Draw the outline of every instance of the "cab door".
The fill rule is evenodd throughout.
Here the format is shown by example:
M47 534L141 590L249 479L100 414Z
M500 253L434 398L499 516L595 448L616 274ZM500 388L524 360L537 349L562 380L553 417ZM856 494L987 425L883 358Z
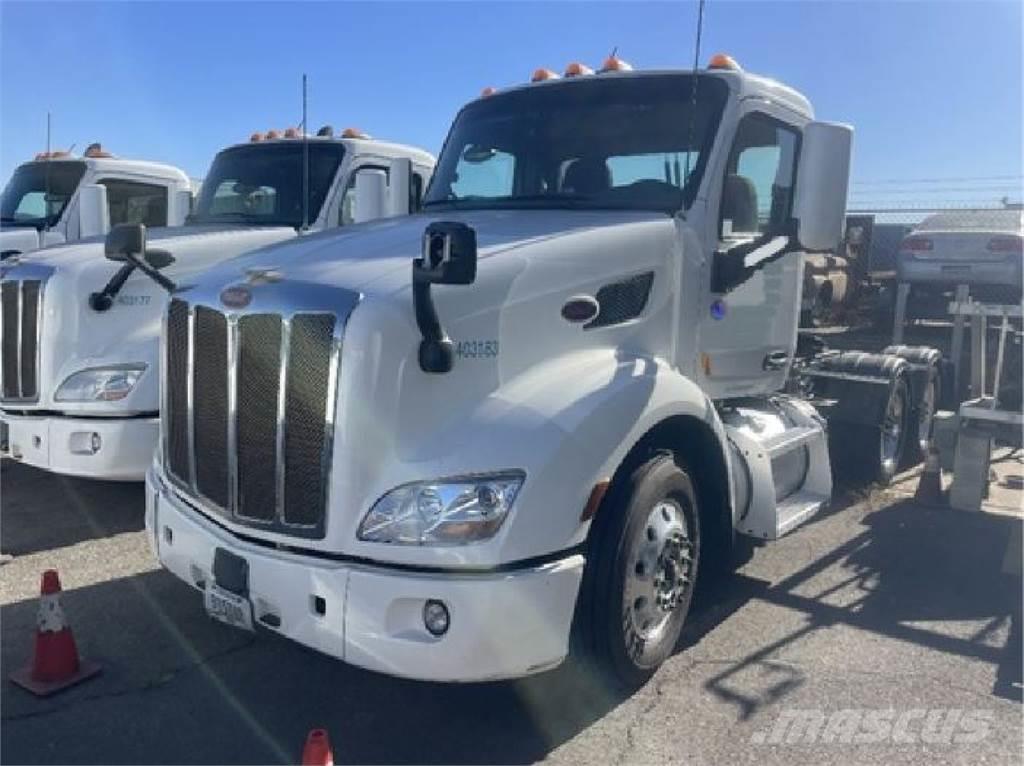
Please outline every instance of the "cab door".
M780 389L784 382L795 349L802 276L802 254L793 251L753 272L744 282L724 295L711 294L711 309L702 321L700 336L701 372L706 389L713 398L759 395ZM739 120L725 165L717 207L717 252L727 252L734 247L762 242L745 261L750 264L781 251L791 240L782 234L790 229L801 129L780 110L776 111L763 103L747 106ZM708 212L715 217L713 205Z

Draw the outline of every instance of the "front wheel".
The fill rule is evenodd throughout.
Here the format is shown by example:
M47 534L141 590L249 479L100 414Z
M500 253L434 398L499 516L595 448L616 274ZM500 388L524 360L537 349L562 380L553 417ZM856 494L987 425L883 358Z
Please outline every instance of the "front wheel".
M578 627L582 634L582 649L623 686L631 689L643 684L674 651L691 602L700 556L701 543L697 495L688 469L669 454L659 454L637 468L595 522L581 596L584 607Z

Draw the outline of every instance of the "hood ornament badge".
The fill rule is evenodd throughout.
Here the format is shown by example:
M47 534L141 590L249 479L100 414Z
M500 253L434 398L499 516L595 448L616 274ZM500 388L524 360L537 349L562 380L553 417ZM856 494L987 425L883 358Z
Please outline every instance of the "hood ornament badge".
M283 280L283 274L276 269L272 268L250 268L245 270L246 278L246 282L250 285L254 286L279 282Z

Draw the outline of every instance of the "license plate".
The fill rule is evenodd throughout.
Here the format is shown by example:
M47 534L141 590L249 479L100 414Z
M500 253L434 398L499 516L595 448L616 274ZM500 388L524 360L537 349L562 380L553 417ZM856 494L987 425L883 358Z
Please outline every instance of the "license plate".
M205 594L205 608L210 617L229 625L248 630L253 630L251 605L247 599L223 589L211 583L207 587Z
M943 265L940 270L944 273L954 273L961 274L970 273L971 269L971 265Z

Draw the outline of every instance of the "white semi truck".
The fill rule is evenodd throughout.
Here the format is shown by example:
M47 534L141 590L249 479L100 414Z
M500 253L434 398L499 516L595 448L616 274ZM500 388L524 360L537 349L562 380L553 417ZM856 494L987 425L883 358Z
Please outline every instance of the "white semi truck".
M808 100L786 85L744 72L720 55L707 70L634 72L613 57L599 73L560 78L539 70L532 84L491 92L464 106L453 123L419 215L369 224L356 232L299 240L218 266L172 297L165 319L162 442L147 478L146 526L161 565L202 592L209 615L241 628L270 630L358 666L415 679L471 681L522 676L554 667L574 648L626 684L642 683L675 648L697 579L728 565L743 540L774 540L810 518L829 500L832 478L826 424L883 478L901 458L933 361L926 350L901 350L913 363L894 355L833 354L798 343L802 251L827 251L839 241L847 188L851 128L815 121ZM115 257L140 257L146 244L130 231L111 248Z
M335 137L327 126L305 141L295 129L254 134L248 142L228 147L216 155L192 211L184 227L150 230L150 242L160 250L141 264L115 263L105 258L102 238L58 247L4 261L0 268L0 450L7 457L53 472L99 479L141 481L152 459L158 436L160 321L167 303L166 281L189 282L211 265L266 245L382 215L400 215L416 207L435 160L429 153L412 147L375 140L352 128ZM393 165L401 165L401 185L387 182ZM356 197L356 178L362 179L363 198Z
M67 151L45 152L17 167L3 192L0 208L0 261L48 246L106 234L110 226L125 223L142 223L151 227L181 225L190 209L193 186L187 175L180 169L164 164L115 157L97 143L90 145L79 158Z

